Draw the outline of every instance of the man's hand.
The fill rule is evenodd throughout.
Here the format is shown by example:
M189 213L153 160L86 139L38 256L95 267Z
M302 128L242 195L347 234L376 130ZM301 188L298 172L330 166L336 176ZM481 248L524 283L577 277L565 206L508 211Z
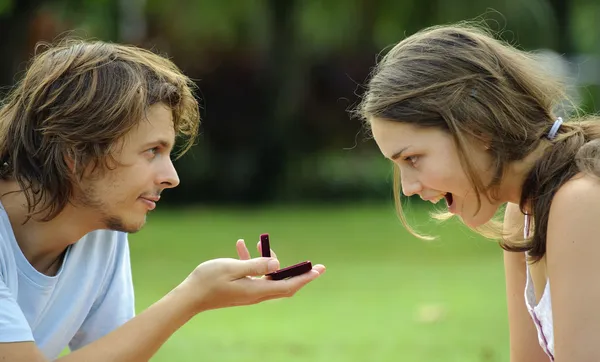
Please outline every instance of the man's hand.
M325 272L325 266L316 264L308 273L285 280L275 281L262 276L279 269L280 265L275 253L271 251L272 258L251 258L243 240L238 240L236 244L239 259L227 258L214 259L201 263L186 279L179 287L190 297L193 304L195 313L213 309L254 304L267 300L294 296L296 292ZM260 253L260 242L258 248Z

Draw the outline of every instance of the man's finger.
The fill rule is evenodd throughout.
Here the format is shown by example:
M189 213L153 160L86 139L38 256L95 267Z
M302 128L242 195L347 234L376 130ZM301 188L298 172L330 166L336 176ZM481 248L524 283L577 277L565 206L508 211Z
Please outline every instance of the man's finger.
M251 258L250 254L247 248L243 239L239 239L236 243L236 249L240 260L247 260Z
M313 268L311 271L288 279L276 281L269 279L253 280L256 286L252 288L257 292L258 295L270 297L268 299L274 298L291 297L302 288L306 285L320 276L318 269L321 268Z
M282 289L282 294L287 295L285 296L290 296L296 293L300 289L310 282L314 280L320 276L320 274L317 270L313 269L308 272L301 275L297 276L284 280L287 285Z
M317 271L321 276L326 271L326 267L324 265L320 264L317 264L313 266L313 270Z
M257 244L257 248L258 252L262 255L262 245L260 241ZM277 256L273 249L270 249L271 255L271 257L276 258L277 258Z
M247 276L261 276L277 270L278 270L280 264L278 260L273 258L265 258L261 257L247 260L239 260L232 268L233 274L234 272L234 277L239 278Z

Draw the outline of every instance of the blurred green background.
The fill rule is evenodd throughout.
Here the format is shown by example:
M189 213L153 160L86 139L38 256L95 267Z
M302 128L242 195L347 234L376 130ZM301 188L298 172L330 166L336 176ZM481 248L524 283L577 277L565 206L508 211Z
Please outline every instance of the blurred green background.
M421 242L405 232L395 216L393 207L362 203L332 206L275 206L249 209L229 208L187 208L153 214L145 230L131 236L132 258L138 310L148 306L181 282L200 260L225 256L235 257L235 240L244 238L254 256L258 255L255 247L260 233L270 231L272 245L284 267L305 260L326 264L328 271L290 299L265 302L254 306L212 311L199 315L175 334L157 354L155 361L312 361L317 362L344 361L449 361L464 362L487 361L508 361L508 340L501 250L495 243L477 238L464 227L455 223L429 224L426 206L415 206L414 223L422 229L430 227L439 240Z
M501 249L494 242L481 240L454 221L441 225L432 224L427 215L428 207L415 199L410 217L422 230L441 236L436 242L421 242L405 232L393 209L390 164L384 160L358 120L350 117L347 111L357 104L370 69L392 45L425 26L483 17L500 37L524 49L540 53L540 59L569 84L572 96L585 112L598 112L600 101L600 2L593 0L201 0L0 0L0 96L19 79L38 41L50 41L66 34L138 45L166 54L198 84L202 119L200 140L187 155L176 162L182 183L178 188L164 193L159 210L151 214L145 230L131 236L132 259L138 312L149 306L185 278L197 264L214 257L235 256L235 240L243 237L252 248L262 232L270 232L273 246L285 266L307 259L327 265L328 273L292 298L248 307L214 311L199 315L171 338L153 360L160 361L508 361L508 342Z

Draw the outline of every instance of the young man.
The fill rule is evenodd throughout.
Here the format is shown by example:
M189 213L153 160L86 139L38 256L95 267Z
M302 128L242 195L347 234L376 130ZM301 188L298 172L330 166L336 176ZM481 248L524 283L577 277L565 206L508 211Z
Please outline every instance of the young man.
M174 332L196 314L211 309L252 304L270 299L290 296L325 271L321 264L302 276L280 281L257 277L279 268L277 257L251 259L242 240L237 243L239 259L217 259L202 263L174 290L139 315L135 317L127 233L136 232L144 225L147 212L154 209L162 191L178 186L179 180L170 158L177 136L182 136L182 154L193 144L198 129L199 117L191 82L168 60L143 49L100 42L65 41L36 55L22 80L9 95L0 111L0 322L0 360L37 362L56 359L67 345L72 352L59 361L147 361Z

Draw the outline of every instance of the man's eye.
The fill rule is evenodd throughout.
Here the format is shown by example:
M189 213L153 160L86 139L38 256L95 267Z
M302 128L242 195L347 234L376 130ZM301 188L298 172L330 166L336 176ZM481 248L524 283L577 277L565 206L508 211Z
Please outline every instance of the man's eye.
M149 149L145 152L147 152L152 155L157 155L155 154L159 153L159 149L158 147L154 147L154 148Z

